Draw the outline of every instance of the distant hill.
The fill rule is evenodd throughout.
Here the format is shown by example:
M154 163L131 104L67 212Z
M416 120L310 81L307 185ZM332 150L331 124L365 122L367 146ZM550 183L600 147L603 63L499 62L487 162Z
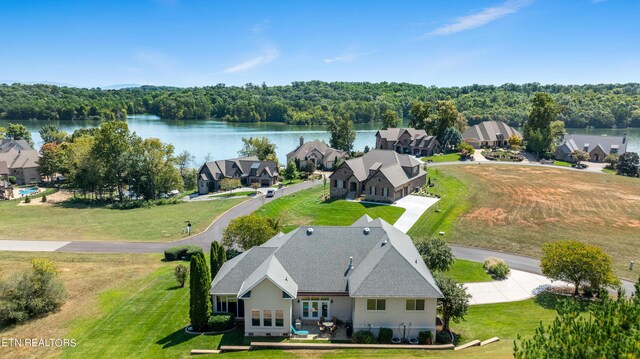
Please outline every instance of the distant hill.
M416 101L453 100L470 125L487 120L501 120L513 125L520 125L527 120L532 95L538 92L549 92L563 108L559 117L568 127L579 128L590 126L598 128L625 127L640 127L640 83L583 85L542 85L538 83L493 85L475 85L460 87L430 87L406 83L329 82L309 81L282 86L253 85L231 86L220 84L213 86L184 88L128 84L114 85L99 89L64 87L49 85L0 85L0 118L15 119L57 119L64 120L125 118L127 113L149 113L168 119L207 119L214 118L231 122L286 122L292 124L326 124L328 119L338 116L349 116L354 122L365 123L380 121L382 113L389 109L396 111L402 118L408 118L411 104Z

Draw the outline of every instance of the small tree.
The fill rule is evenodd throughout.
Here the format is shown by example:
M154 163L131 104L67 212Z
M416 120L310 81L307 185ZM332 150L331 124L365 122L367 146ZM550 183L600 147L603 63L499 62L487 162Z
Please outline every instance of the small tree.
M397 112L390 109L387 109L382 115L382 125L381 130L385 130L389 128L393 128L397 127L400 121L400 119Z
M619 162L616 168L618 174L623 175L634 177L639 175L640 167L640 158L637 153L633 152L626 152L619 157Z
M579 165L582 161L588 161L590 157L588 153L584 151L578 150L574 150L570 155L571 159L577 164Z
M46 201L47 203L47 198L46 194L43 194L42 198L41 196L41 202L45 203Z
M212 241L210 249L210 258L211 276L212 280L217 274L227 258L226 251L223 246L216 241Z
M31 203L31 200L29 196L27 195L26 194L24 201L24 203Z
M290 182L297 177L296 165L293 161L289 161L283 172L283 176L286 181Z
M433 271L440 271L444 272L448 270L455 261L451 248L447 245L445 241L439 238L433 238L420 241L415 245L418 251L427 265L427 267Z
M619 156L616 154L609 154L604 158L603 162L608 163L607 168L612 169L616 169L616 167L619 162Z
M612 259L599 247L592 245L588 245L577 241L565 240L545 244L543 247L543 255L541 259L541 268L544 275L552 279L565 281L574 284L574 295L578 295L580 286L588 283L595 292L603 286L609 286L617 283L618 281L613 272Z
M191 324L195 331L206 331L208 320L212 312L212 308L210 296L211 279L210 272L206 264L205 258L203 253L199 252L192 255L190 265L190 310L189 312Z
M232 220L224 230L223 235L222 244L230 249L236 245L245 251L255 246L261 245L280 231L281 226L277 220L252 214L247 216L238 217Z
M261 186L259 182L253 182L252 184L251 182L251 187L255 192L257 195L258 190Z
M460 132L457 128L453 127L448 127L444 132L443 137L443 141L442 143L447 151L450 151L452 148L456 148L462 140L462 136Z
M179 287L184 287L188 274L189 270L187 267L182 264L178 264L174 269L174 275L178 284Z
M510 136L509 135L508 142L509 148L513 150L518 150L521 148L522 144L522 139L521 137L514 134Z
M450 331L450 321L458 322L464 318L469 308L469 302L470 296L464 286L451 278L441 273L436 273L435 279L438 286L445 297L438 299L438 307L442 317L443 323L443 330Z
M241 187L241 184L239 179L231 178L223 178L220 182L220 189L224 191L231 191L234 189Z

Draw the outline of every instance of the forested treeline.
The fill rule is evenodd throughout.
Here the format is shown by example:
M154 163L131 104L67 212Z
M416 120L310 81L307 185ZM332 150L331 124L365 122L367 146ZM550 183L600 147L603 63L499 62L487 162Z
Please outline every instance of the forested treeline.
M513 125L522 125L531 109L531 97L538 92L548 92L561 107L560 119L569 127L640 127L640 83L620 84L578 85L505 84L500 86L484 85L439 88L405 83L322 82L310 81L283 86L272 86L248 84L242 87L219 85L207 87L182 88L147 86L116 90L73 88L48 85L0 85L0 118L13 119L33 119L76 120L93 119L108 120L124 118L128 114L148 113L175 120L214 118L231 122L256 122L260 121L285 122L293 124L325 124L334 116L345 116L357 123L381 121L383 113L388 110L396 111L401 118L408 118L411 104L416 101L453 100L457 108L470 125L486 120L501 120Z

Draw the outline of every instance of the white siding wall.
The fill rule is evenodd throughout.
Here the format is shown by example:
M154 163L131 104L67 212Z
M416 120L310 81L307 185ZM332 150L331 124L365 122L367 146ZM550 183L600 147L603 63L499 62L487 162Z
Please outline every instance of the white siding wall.
M371 328L372 333L377 335L379 328L384 327L392 329L395 337L402 337L403 333L399 329L399 325L403 322L407 330L406 337L417 337L419 331L431 330L435 338L436 309L437 299L433 298L429 298L425 299L425 311L406 311L406 299L402 298L381 298L386 300L386 309L383 311L371 311L367 310L367 298L354 298L353 322L354 328L354 332ZM411 323L411 327L409 332L409 323Z
M330 317L334 317L334 316L343 321L350 321L352 318L352 308L353 298L344 296L340 296L338 297L328 297L334 302L330 304ZM293 301L293 310L292 315L293 319L302 319L301 304L303 303L298 303L298 299L303 298L301 297ZM319 294L318 297L322 297Z
M270 332L272 336L281 336L290 332L290 328L292 321L292 315L291 311L292 303L292 299L283 299L282 290L266 279L251 290L251 298L244 299L245 315L245 335L252 333L256 336L263 336ZM273 319L271 328L262 326L262 316L265 309L271 310ZM275 327L275 310L284 310L284 327ZM252 327L252 310L260 310L261 316L261 326Z

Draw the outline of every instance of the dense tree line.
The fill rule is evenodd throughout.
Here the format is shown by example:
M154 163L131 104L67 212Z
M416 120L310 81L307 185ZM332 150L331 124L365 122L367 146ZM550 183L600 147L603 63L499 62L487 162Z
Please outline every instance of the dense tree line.
M640 83L620 84L578 85L505 84L500 86L484 85L440 88L404 83L324 82L312 81L294 83L284 86L272 86L248 84L241 86L226 86L222 84L207 87L187 88L146 86L116 90L110 90L61 87L49 85L0 85L0 118L13 119L34 119L75 120L96 119L105 120L122 119L128 114L147 113L174 120L214 118L231 122L251 122L266 121L296 124L326 124L331 117L347 117L356 123L364 123L382 121L385 113L390 116L390 111L407 120L410 116L411 104L417 101L430 102L451 100L470 125L486 120L501 120L518 126L528 119L532 96L538 92L548 92L561 108L559 119L565 122L566 127L640 127Z

